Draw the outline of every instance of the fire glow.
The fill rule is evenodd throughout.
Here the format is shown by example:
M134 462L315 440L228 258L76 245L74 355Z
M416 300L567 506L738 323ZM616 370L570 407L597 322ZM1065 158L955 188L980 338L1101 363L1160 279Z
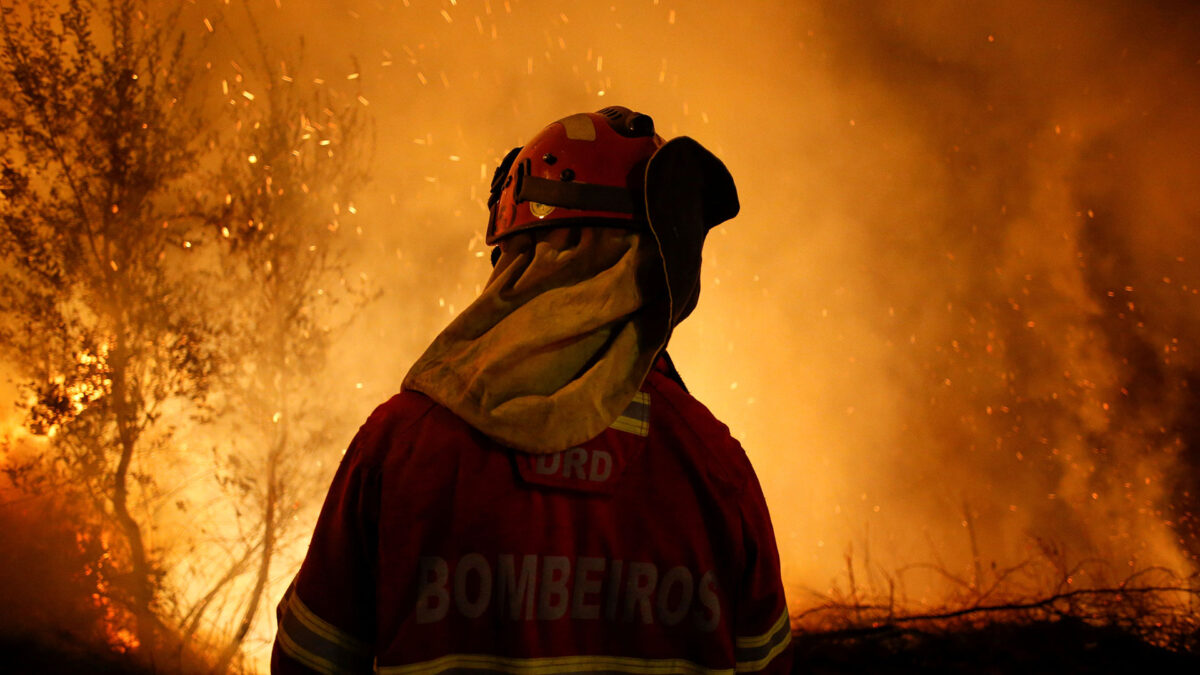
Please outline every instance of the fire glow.
M346 276L370 280L383 294L364 308L332 350L330 383L310 396L350 401L336 436L312 463L309 496L285 510L295 524L280 551L244 650L261 670L274 630L272 610L300 561L322 490L353 427L397 388L407 366L455 313L472 301L488 271L484 242L486 176L507 150L556 117L619 103L653 115L663 136L692 135L723 157L739 186L743 213L709 235L700 307L673 337L671 352L692 392L730 426L754 462L772 511L792 610L809 627L837 623L821 607L872 605L913 612L1143 581L1156 586L1186 586L1196 569L1200 452L1200 190L1200 97L1192 39L1200 22L1196 12L1117 3L1089 12L1068 3L1021 2L963 9L952 3L689 3L655 0L559 4L546 0L260 4L268 41L285 45L307 35L307 70L285 66L286 75L344 91L374 119L373 182L353 198L331 203L328 228L357 242ZM212 483L205 453L232 429L197 429L180 414L174 422L192 438L142 465L196 505L158 520L167 583L192 606L201 601L228 555L212 542L238 530L236 509ZM81 351L78 360L88 378L54 382L78 411L110 394L105 352ZM237 20L222 2L199 3L185 15L192 38L230 52L222 28ZM223 105L263 105L239 75L217 80L209 93ZM330 131L305 118L304 152L335 152ZM138 648L117 607L105 604L112 646ZM38 448L57 432L53 426L10 435L13 447ZM211 538L204 546L169 533L200 528ZM239 164L261 169L261 154L241 154ZM248 592L248 572L228 588ZM287 413L272 408L263 415L277 424Z

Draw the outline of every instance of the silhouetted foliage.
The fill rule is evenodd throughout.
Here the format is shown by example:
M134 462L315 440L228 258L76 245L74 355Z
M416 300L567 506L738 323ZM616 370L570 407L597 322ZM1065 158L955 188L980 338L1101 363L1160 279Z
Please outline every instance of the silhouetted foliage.
M223 346L232 356L231 367L222 373L218 415L235 426L234 440L216 454L217 478L240 523L241 540L220 563L226 570L205 594L204 604L189 616L189 632L218 598L234 592L230 583L247 574L249 583L239 591L233 627L216 660L218 671L228 666L256 621L264 620L283 590L271 577L280 577L275 555L293 538L309 533L292 531L300 506L320 503L328 469L338 458L329 452L344 444L327 366L330 347L368 296L365 282L346 278L344 253L354 233L354 193L367 180L362 168L370 134L357 97L341 95L306 78L302 55L287 62L260 37L255 17L247 8L242 18L246 39L221 90L229 97L221 167L210 182L224 187L222 218L213 224L212 237L220 250L219 267L226 294L223 304L235 319Z
M195 189L191 173L205 147L202 120L186 113L198 68L185 56L183 39L170 16L151 17L145 3L126 0L99 3L71 0L59 6L35 3L16 9L6 4L0 17L0 89L11 93L0 109L0 159L5 182L0 207L0 307L3 311L0 348L24 380L29 430L53 437L45 469L82 489L118 541L113 554L128 571L111 592L138 617L137 634L142 642L153 639L160 567L143 518L133 514L157 495L157 483L146 459L171 441L171 427L159 423L167 408L179 399L202 405L216 361L203 287L185 265L189 246L204 219L191 211Z
M11 93L0 105L0 355L20 379L27 432L46 439L32 459L6 466L17 489L81 497L88 508L72 511L76 529L103 540L111 583L97 592L134 619L129 642L189 660L189 641L212 649L218 671L233 666L254 620L265 613L273 560L301 503L319 499L321 463L312 461L336 443L321 386L332 338L351 314L337 312L337 302L363 300L362 284L345 279L340 220L354 210L351 193L362 184L366 126L357 100L290 77L286 60L267 46L247 10L242 52L224 81L183 37L182 4L166 8L140 0L73 0L15 8L0 0L0 90ZM160 532L196 506L189 490L218 495L193 532ZM203 478L182 478L179 469L212 455ZM199 436L212 451L198 454L187 442ZM213 94L221 89L233 99L220 102Z

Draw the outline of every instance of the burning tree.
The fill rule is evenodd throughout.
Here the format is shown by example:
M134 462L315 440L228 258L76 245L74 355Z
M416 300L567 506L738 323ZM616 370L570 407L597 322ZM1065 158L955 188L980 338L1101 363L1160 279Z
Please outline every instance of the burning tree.
M4 259L0 297L4 315L0 346L25 382L28 428L54 439L39 476L83 493L94 506L127 573L113 580L112 597L136 616L134 645L154 640L159 626L156 611L161 571L145 518L160 491L147 459L170 450L171 428L162 418L174 405L204 403L215 359L203 288L185 266L199 220L191 210L195 189L189 175L205 148L201 122L185 113L196 72L185 57L183 41L169 20L154 24L140 2L114 0L101 11L85 0L70 0L61 11L35 3L17 10L5 5L1 14L0 88L11 93L0 107L0 172L0 252Z
M103 602L128 615L126 647L185 645L200 632L207 647L217 643L216 668L224 671L235 660L269 592L272 568L295 512L322 470L318 451L330 436L326 414L309 414L336 323L330 308L356 286L342 278L340 220L356 212L349 195L361 182L359 100L340 101L328 91L296 83L252 27L250 58L219 86L234 97L229 118L203 103L202 86L219 84L209 65L184 46L179 9L157 17L139 0L69 0L59 7L0 8L0 90L14 93L0 104L0 351L22 382L26 427L47 441L39 458L8 470L20 487L87 497L112 578L97 587ZM196 453L185 442L183 430L212 444L216 464L207 469L222 488L216 507L239 532L218 542L211 526L200 525L201 534L158 536L172 513L187 512L198 477L182 477L176 466L195 464ZM188 558L221 563L221 569L191 569L192 578L177 571Z

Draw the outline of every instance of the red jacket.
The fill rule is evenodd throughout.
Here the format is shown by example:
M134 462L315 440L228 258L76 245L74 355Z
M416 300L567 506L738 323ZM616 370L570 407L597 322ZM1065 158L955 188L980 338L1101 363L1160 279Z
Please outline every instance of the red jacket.
M304 564L281 604L271 671L411 673L464 669L483 672L610 672L629 673L786 672L790 667L790 629L773 533L761 489L746 455L724 426L683 389L656 368L626 412L603 434L582 446L552 455L521 455L498 445L422 394L404 391L377 409L355 437L333 481Z

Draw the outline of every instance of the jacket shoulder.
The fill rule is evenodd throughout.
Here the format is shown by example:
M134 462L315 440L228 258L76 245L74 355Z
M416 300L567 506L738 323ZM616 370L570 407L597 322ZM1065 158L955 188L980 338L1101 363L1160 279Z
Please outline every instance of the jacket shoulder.
M728 427L718 419L699 401L675 382L658 371L652 371L645 384L651 395L651 428L660 430L672 436L672 441L687 453L687 460L703 473L734 492L740 492L755 475L749 459L738 441L733 438Z
M382 461L388 450L397 438L416 427L439 407L435 402L419 392L404 390L376 407L359 429L351 445L350 452L354 453L359 462L369 465L375 465Z
M403 390L375 408L359 430L359 436L369 435L374 436L401 433L417 424L438 406L435 402L419 392Z
M395 429L410 426L415 423L437 406L436 402L419 392L408 390L403 390L375 408L365 423L363 427L385 427Z

